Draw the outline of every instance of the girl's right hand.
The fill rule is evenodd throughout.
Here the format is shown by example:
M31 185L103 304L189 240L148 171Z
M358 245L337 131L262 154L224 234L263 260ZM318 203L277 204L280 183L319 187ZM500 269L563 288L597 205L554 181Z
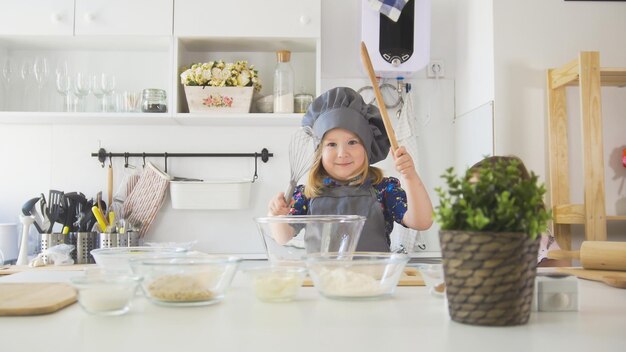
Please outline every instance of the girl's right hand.
M268 216L288 215L289 211L289 208L285 200L284 196L284 192L280 192L274 197L270 201L268 205Z

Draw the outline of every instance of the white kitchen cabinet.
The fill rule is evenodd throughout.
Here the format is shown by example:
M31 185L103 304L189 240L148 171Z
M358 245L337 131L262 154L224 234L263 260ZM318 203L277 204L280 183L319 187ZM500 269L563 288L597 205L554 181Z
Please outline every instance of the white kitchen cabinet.
M174 35L179 36L243 37L287 37L316 38L320 37L321 5L320 0L265 0L261 1L239 0L175 0Z
M294 69L296 93L319 94L321 77L321 0L270 0L266 1L238 0L2 0L10 10L0 12L0 67L8 57L13 63L13 79L8 87L0 87L0 123L17 124L155 124L164 123L188 125L229 125L231 120L243 125L296 125L302 114L241 114L211 115L189 114L183 89L179 77L180 69L193 63L220 59L226 61L246 60L258 70L263 86L262 95L272 94L273 74L276 63L276 50L292 50L291 63ZM168 99L168 113L162 114L120 113L116 114L95 112L94 95L88 96L92 109L85 112L61 113L62 96L56 91L55 72L58 63L68 62L71 71L91 73L107 72L116 75L116 92L139 91L144 88L166 89ZM48 57L50 64L50 77L43 90L47 97L42 110L33 100L38 91L36 84L32 78L28 81L21 80L19 71L21 64L41 56ZM43 18L47 18L58 12L54 18L67 26L62 33L46 29ZM31 16L38 19L29 22Z
M74 28L74 0L2 0L0 3L0 35L72 35Z
M193 117L196 121L204 119L198 115L189 114L183 88L179 81L178 74L183 68L195 63L220 60L231 62L245 59L259 71L259 77L263 87L259 95L272 95L273 77L276 61L276 50L288 50L292 52L291 63L295 73L295 93L318 94L320 89L321 55L321 0L271 0L261 1L239 0L222 1L214 0L176 0L174 14L175 57L174 62L177 69L175 80L174 98L176 106L176 117Z
M76 0L75 14L75 35L172 35L173 0Z

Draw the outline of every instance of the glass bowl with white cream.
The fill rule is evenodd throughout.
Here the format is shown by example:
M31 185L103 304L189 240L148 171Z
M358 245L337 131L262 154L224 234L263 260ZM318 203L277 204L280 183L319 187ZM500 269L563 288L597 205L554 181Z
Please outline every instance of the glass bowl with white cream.
M306 270L304 267L292 266L263 266L251 268L244 270L245 274L251 278L252 287L256 297L260 300L266 302L288 302L293 300L296 296L300 287L301 287L306 276Z
M392 295L403 273L404 268L410 259L408 255L399 253L367 252L356 252L351 254L333 253L318 253L306 255L306 266L315 287L322 296L333 299L375 299L387 297Z

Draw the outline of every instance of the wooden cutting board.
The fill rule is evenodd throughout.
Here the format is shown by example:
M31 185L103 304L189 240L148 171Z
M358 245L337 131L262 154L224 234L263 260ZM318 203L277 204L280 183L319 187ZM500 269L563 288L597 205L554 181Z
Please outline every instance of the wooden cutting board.
M410 267L405 267L402 275L398 284L398 286L426 286L420 272L416 268ZM310 278L306 278L303 283L303 286L313 286L313 282Z
M0 286L0 316L14 316L35 315L48 314L59 310L77 301L77 292L73 287L67 284L59 283L2 283Z
M96 267L96 264L75 264L71 265L59 265L57 266L53 265L49 265L37 267L31 267L27 265L12 265L6 268L0 270L0 275L8 275L22 272L27 271L41 271L45 270L60 271L81 271L87 268Z
M559 272L568 274L576 276L579 278L596 281L602 281L603 276L609 276L618 277L626 279L626 272L622 271L599 270L576 268L563 267L559 267L555 269Z

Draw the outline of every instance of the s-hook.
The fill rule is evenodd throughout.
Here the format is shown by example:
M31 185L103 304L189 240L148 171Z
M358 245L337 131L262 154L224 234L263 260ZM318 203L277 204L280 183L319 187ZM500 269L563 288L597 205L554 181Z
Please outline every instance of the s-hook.
M269 159L269 151L265 148L263 148L260 154L256 152L254 154L255 165L253 178L252 181L253 183L258 177L257 171L258 169L257 164L258 156L261 156L261 160L266 163Z

